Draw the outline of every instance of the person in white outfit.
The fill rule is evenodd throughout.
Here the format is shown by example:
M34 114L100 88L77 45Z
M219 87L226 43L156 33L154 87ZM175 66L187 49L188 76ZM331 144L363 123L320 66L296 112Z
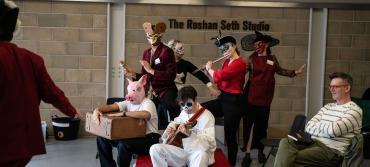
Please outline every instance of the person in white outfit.
M186 86L178 91L178 100L181 107L181 114L173 120L167 127L162 137L163 141L163 144L155 144L150 149L150 154L153 165L153 167L164 167L171 166L175 167L179 166L198 167L205 167L214 163L214 151L216 150L215 129L214 127L215 121L214 117L210 111L205 109L201 115L196 120L196 124L192 127L187 126L185 125L194 114L203 107L196 101L197 93L195 89L191 86ZM170 137L176 132L176 126L179 125L177 129L188 136L188 137L182 139L183 148L168 144L165 144Z

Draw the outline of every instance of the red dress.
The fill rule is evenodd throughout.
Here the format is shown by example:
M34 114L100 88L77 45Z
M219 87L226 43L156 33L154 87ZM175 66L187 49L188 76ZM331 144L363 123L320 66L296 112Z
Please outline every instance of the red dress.
M48 74L43 61L41 57L23 48L19 48L14 44L7 42L0 42L0 130L1 134L0 141L0 162L21 159L35 155L46 153L43 138L41 126L39 105L41 100L51 104L67 115L72 117L76 114L76 110L70 103L63 93L54 83Z

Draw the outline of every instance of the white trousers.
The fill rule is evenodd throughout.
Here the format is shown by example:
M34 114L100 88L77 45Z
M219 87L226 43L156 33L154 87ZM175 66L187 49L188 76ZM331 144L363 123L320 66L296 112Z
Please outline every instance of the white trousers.
M153 166L154 167L169 167L167 166L180 167L187 166L188 164L188 167L206 167L208 166L209 156L206 152L202 151L195 151L190 153L187 151L178 147L172 145L164 144L156 144L150 147L150 154Z

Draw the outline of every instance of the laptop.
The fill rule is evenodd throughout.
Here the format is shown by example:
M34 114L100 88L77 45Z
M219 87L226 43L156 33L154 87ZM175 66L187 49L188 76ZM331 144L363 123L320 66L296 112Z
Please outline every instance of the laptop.
M308 144L313 144L314 142L312 139L310 134L306 132L305 133L306 116L300 114L296 116L293 122L292 126L288 135L289 138L301 144L310 145Z

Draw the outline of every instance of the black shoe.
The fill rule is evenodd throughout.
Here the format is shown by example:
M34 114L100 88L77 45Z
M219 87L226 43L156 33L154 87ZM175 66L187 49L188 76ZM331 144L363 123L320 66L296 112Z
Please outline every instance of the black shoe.
M267 159L266 158L265 154L264 153L260 153L259 151L258 155L258 159L259 163L265 163Z
M246 146L244 146L239 149L243 152L247 151L246 150Z
M241 166L244 167L249 167L252 162L252 158L251 160L250 156L245 156L242 161Z

